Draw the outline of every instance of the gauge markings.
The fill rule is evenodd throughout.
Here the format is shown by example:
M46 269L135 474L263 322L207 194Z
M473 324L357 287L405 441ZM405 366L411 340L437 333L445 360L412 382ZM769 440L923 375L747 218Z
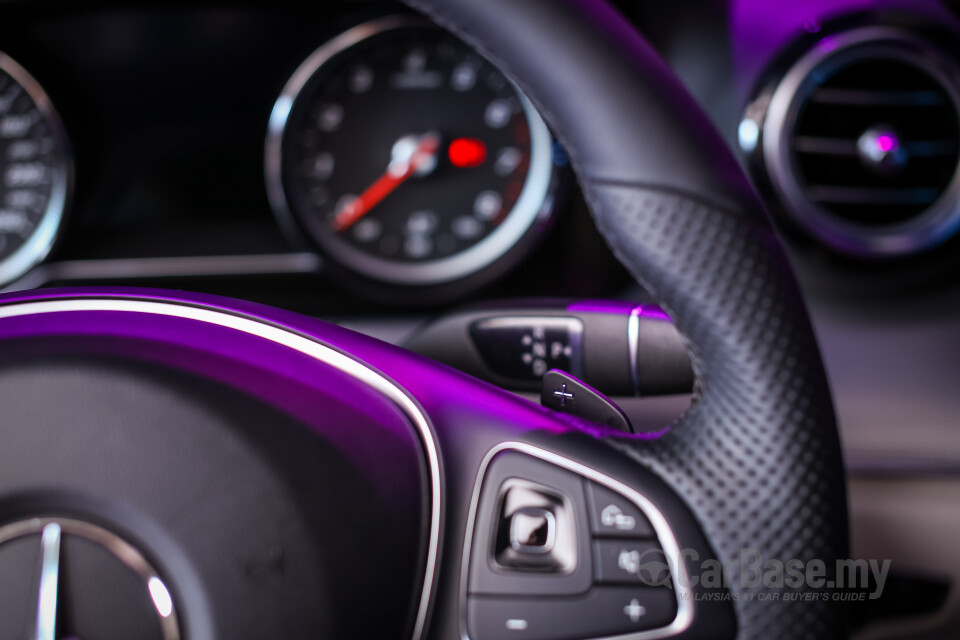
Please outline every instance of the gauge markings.
M282 126L268 135L268 166L271 153L279 154L279 172L268 176L275 208L289 211L322 252L349 268L377 280L415 284L453 280L473 274L495 262L525 238L536 236L534 222L548 202L552 182L551 138L543 122L519 91L495 68L461 42L441 30L407 18L388 18L356 28L367 35L354 40L350 31L315 53L286 86L283 99L288 108Z
M47 97L37 83L18 65L0 53L0 286L19 277L46 255L50 248L62 218L66 195L69 189L70 160L60 122Z
M401 147L402 151L395 151L386 171L378 178L362 193L335 212L331 225L335 231L345 231L408 179L435 160L436 153L440 145L439 134L429 133L420 137L415 144L404 145L404 137L395 144L394 148Z

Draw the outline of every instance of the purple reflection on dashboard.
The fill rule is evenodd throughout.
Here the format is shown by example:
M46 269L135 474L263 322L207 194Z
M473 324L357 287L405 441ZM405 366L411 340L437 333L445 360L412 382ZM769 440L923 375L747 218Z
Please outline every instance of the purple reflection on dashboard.
M801 35L819 33L827 21L843 16L866 12L881 11L886 12L907 11L914 15L919 13L927 15L928 19L956 23L956 18L942 3L935 0L796 0L787 2L780 0L730 0L729 11L729 24L733 54L738 76L751 85L761 72L791 41ZM828 51L836 45L832 40L824 39L818 46ZM741 87L748 90L751 86Z
M629 315L638 305L634 302L610 300L582 300L567 306L567 311L572 312L625 315Z
M653 305L643 305L639 314L640 315L645 318L668 322L672 322L671 318L664 310L657 306Z
M752 79L793 39L805 33L818 33L823 23L838 16L878 8L893 8L907 4L896 0L799 0L788 2L772 0L731 0L729 12L730 29L733 54L739 77ZM911 0L910 5L927 4L922 0Z
M629 437L636 440L655 440L660 438L670 432L673 428L672 425L656 431L639 432L631 435Z
M621 315L634 315L657 320L672 322L670 316L658 306L653 304L638 304L633 302L610 300L586 300L570 304L566 308L568 312L574 312Z

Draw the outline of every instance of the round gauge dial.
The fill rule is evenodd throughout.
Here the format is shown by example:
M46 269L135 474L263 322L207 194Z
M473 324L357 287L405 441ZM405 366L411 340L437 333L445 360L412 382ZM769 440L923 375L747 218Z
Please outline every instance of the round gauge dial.
M273 110L267 142L266 163L269 196L278 215L297 224L326 254L356 272L382 282L413 285L437 284L467 277L530 246L549 215L554 183L551 134L531 104L505 76L463 43L437 27L412 18L391 17L356 27L317 50L294 74Z
M26 71L6 55L0 53L0 285L7 284L21 276L46 257L54 242L62 220L70 187L71 171L70 153L62 124L44 91Z

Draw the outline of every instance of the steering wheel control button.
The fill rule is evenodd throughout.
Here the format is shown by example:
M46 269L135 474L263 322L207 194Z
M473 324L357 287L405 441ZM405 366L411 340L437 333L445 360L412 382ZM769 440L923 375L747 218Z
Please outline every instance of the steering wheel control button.
M594 542L594 564L597 584L615 584L644 585L652 587L669 586L672 580L669 564L664 553L658 544L652 541L600 540Z
M473 533L467 551L469 558L467 594L497 597L537 596L544 597L581 595L589 591L594 582L590 530L582 476L537 458L514 451L506 451L497 454L490 460L482 477L474 513Z
M514 638L528 640L583 640L643 631L665 626L674 619L677 609L673 592L667 589L595 587L582 597L528 598L471 597L468 602L469 637L473 640L500 640Z
M488 318L474 323L470 329L470 334L477 349L486 366L495 374L514 383L539 381L552 368L578 372L581 368L581 347L583 327L579 319L559 317L530 317L518 316Z
M556 537L556 519L551 510L536 507L528 507L517 510L512 516L510 522L510 536L509 540L511 549L519 553L539 555L549 553L553 548Z
M596 588L604 610L610 609L611 623L619 625L618 633L634 632L665 626L673 620L677 611L677 605L674 593L668 589L614 589Z
M655 533L650 522L633 503L623 496L609 489L591 482L587 482L586 491L589 507L591 532L598 537L631 538L655 538Z
M517 478L510 478L501 487L501 509L494 561L499 568L509 570L568 573L577 565L577 537L572 504L560 493L546 486Z
M544 374L541 390L541 404L556 411L572 414L607 426L628 433L632 432L632 427L626 415L615 403L598 391L564 371L553 369Z

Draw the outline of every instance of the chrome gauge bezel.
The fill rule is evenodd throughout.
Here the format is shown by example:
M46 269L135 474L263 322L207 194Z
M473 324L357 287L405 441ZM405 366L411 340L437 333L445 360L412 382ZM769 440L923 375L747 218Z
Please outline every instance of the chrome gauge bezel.
M8 257L0 260L0 287L11 284L44 260L51 252L56 242L65 216L72 191L74 170L73 155L63 122L44 89L24 68L6 54L0 51L0 69L12 78L24 91L33 102L49 127L57 148L57 160L53 168L50 194L46 208L26 242Z
M530 167L517 202L498 227L476 244L454 255L416 263L390 260L373 256L345 243L305 233L298 221L298 214L292 210L283 182L283 142L287 132L289 117L304 89L324 66L363 41L386 32L411 28L441 28L431 22L414 16L395 15L377 19L353 27L315 50L300 66L286 83L271 112L265 146L265 174L268 200L284 231L299 241L307 234L324 254L354 272L381 283L412 286L440 285L465 279L493 265L509 254L535 229L544 226L552 214L557 186L557 175L553 161L553 137L544 121L524 93L514 84L530 129Z

